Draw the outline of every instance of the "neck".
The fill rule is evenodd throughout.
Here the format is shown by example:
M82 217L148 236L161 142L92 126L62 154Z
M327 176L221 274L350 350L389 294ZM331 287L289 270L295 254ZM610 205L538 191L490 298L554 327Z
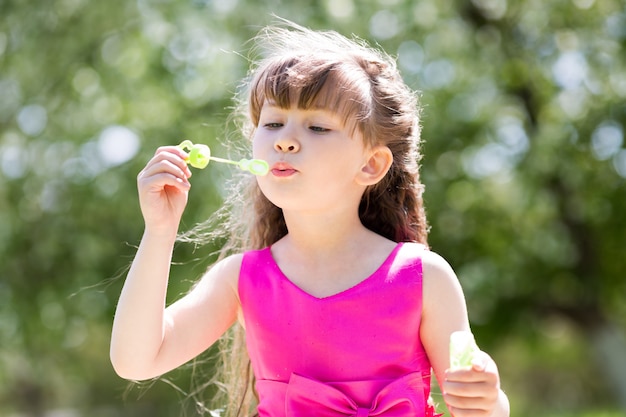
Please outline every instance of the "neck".
M285 220L293 243L299 243L306 246L334 246L344 244L346 241L354 239L355 233L361 232L364 228L357 215L349 218L320 215L305 215L291 216L285 213Z
M272 246L272 254L279 267L288 278L311 294L324 295L334 294L352 286L371 274L381 265L397 244L365 228L357 216L344 218L338 217L310 216L299 214L292 217L286 214L285 218L289 231L287 235Z
M291 214L287 211L284 215L288 230L288 235L277 243L284 248L288 248L289 252L294 252L305 256L310 259L322 259L344 253L348 251L357 251L365 246L370 245L381 237L363 226L357 214L347 215L304 213Z

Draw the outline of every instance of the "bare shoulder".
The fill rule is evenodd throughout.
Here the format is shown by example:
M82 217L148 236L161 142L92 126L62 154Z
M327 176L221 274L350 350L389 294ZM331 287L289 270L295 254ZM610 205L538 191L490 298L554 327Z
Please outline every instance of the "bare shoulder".
M413 242L405 242L402 249L406 255L412 258L419 258L422 266L422 275L423 289L424 293L430 297L433 295L443 297L461 291L460 285L456 275L452 267L446 259L438 253L431 250L422 244Z
M456 279L456 275L451 266L445 258L439 254L431 250L424 250L422 257L422 263L425 276L432 277L432 279L449 279L453 278Z
M422 256L423 278L424 293L432 300L436 302L443 299L452 297L455 298L462 297L462 289L456 274L447 260L436 252L429 250L425 250Z
M243 256L242 254L235 254L227 257L210 266L190 292L178 302L189 307L194 306L199 309L208 309L218 305L227 310L238 309L239 302L238 285L239 273Z
M219 261L209 268L200 281L199 286L207 285L212 286L217 283L226 285L229 287L237 294L239 275L243 258L243 254L233 254Z
M213 267L209 269L209 272L213 270L223 276L229 281L234 280L235 283L237 281L243 258L243 253L231 255L223 259L216 263Z

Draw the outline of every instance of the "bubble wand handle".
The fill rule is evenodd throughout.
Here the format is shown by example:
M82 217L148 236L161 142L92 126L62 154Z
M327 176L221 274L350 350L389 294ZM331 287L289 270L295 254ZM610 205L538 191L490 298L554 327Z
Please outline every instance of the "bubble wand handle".
M229 164L235 165L239 165L239 162L233 160L222 158L211 156L209 159L213 161Z
M472 362L479 349L476 344L473 334L468 331L458 331L452 333L450 337L450 368L453 369L467 368L472 366Z
M211 160L212 161L219 162L238 166L240 169L248 171L257 176L265 176L269 171L269 165L266 161L258 159L242 159L239 161L235 161L228 159L211 156L210 148L206 145L202 144L194 144L189 140L184 140L177 146L182 149L189 151L189 155L187 159L187 163L194 167L201 169L205 168Z

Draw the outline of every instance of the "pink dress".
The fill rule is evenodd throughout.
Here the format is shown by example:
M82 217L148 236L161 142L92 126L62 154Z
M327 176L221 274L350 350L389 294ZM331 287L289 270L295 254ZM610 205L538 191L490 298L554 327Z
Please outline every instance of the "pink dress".
M430 393L431 367L419 336L422 307L422 266L420 256L425 247L412 243L399 243L382 265L371 275L355 286L332 296L318 298L307 293L291 282L281 271L272 256L269 248L244 253L239 280L239 290L246 328L246 342L256 380L256 388L259 398L258 412L260 417L293 417L308 416L333 417L351 416L412 417L433 416L433 410L427 401Z

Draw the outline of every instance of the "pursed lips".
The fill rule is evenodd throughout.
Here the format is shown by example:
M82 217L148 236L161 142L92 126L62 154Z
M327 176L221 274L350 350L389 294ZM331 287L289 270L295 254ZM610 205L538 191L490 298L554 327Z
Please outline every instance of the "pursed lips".
M272 166L271 170L270 170L272 174L273 175L277 177L286 177L290 176L294 174L298 171L289 164L285 162L278 162Z

